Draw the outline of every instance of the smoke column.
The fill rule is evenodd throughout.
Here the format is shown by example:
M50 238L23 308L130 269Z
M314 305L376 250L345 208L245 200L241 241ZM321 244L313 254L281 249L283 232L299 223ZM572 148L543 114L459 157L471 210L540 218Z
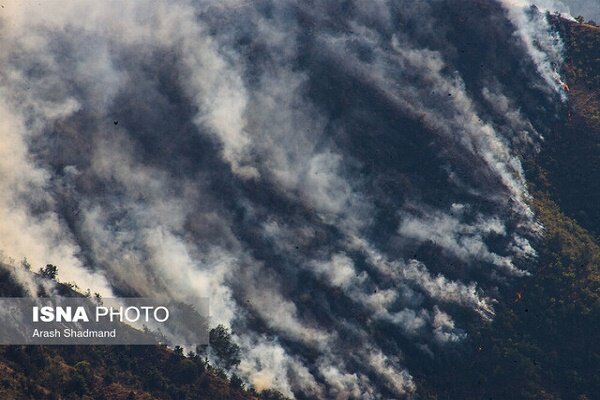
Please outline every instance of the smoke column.
M0 132L0 246L6 257L29 260L36 268L49 262L60 266L60 278L105 295L165 296L192 303L205 296L210 297L212 323L230 326L244 355L237 372L258 390L272 386L295 398L409 398L418 390L410 371L411 357L434 357L438 349L467 340L466 321L493 319L497 295L524 276L535 273L535 241L544 233L527 204L529 196L519 156L543 147L543 136L565 97L560 84L561 42L551 31L542 11L520 1L437 0L433 1L224 1L186 2L8 1L0 12Z

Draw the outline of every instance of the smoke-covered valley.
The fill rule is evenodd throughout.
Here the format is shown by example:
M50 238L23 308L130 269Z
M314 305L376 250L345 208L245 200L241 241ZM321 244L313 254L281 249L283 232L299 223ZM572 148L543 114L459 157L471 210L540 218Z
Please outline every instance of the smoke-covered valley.
M6 2L0 13L0 133L0 248L7 259L28 259L35 267L51 263L60 266L60 278L106 296L159 296L192 303L209 296L212 323L230 326L243 354L237 373L256 388L275 387L287 396L301 398L403 398L419 392L410 366L469 338L468 324L493 320L498 299L536 271L537 244L545 232L532 209L521 157L539 152L552 125L564 116L567 90L559 75L564 45L546 19L545 11L568 11L549 3L532 9L527 1L438 0L430 1L224 1L186 2Z

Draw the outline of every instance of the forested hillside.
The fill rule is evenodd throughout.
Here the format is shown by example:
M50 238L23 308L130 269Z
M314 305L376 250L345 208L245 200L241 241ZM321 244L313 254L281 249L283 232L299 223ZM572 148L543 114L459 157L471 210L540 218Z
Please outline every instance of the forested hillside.
M29 38L30 25L6 24L15 44L5 80L18 117L9 132L19 132L17 168L0 167L16 176L0 201L9 212L27 216L15 243L44 242L40 254L73 254L69 271L100 279L116 294L163 293L192 299L206 289L224 321L210 331L211 348L191 353L159 346L0 346L0 399L87 400L285 399L277 389L298 399L533 400L594 400L600 391L600 29L594 23L567 20L534 7L515 10L511 1L446 0L437 2L391 2L374 11L362 2L266 2L202 9L188 4L149 11L148 21L140 19L137 7L123 11L122 34L104 27L116 11L101 8L94 26L73 28L78 8L58 23L36 10L36 27L57 41ZM6 268L0 268L0 296L18 296L24 293ZM56 238L30 228L45 211ZM98 62L107 84L91 84L87 69ZM563 41L561 67L557 48L544 17ZM37 272L35 279L56 279L54 268ZM88 50L103 35L104 53ZM60 292L71 293L74 285L60 284ZM23 164L31 174L19 181ZM77 28L88 36L78 42ZM35 197L48 191L50 200Z
M471 336L468 348L457 347L434 361L435 366L425 369L422 377L424 386L429 388L426 399L508 399L581 400L597 398L600 387L600 343L597 338L600 327L600 209L600 66L600 29L595 26L551 17L565 44L565 62L563 73L570 90L563 114L546 137L539 154L526 154L525 167L533 199L531 203L539 220L545 228L542 241L538 246L539 256L535 272L498 303L496 319L491 324L471 327L476 334Z
M0 399L20 400L24 399L47 400L63 399L68 400L83 399L106 400L177 400L192 399L223 400L227 399L240 400L281 400L286 399L279 392L268 389L258 393L252 388L245 385L237 375L226 372L239 363L239 349L232 343L227 329L219 326L211 330L210 341L215 355L220 356L218 365L210 365L205 354L185 353L181 347L171 349L161 346L0 346ZM3 297L24 296L23 291L11 277L9 271L11 267L0 266L0 292ZM58 284L59 290L66 296L81 296L68 285ZM49 279L40 275L36 279Z

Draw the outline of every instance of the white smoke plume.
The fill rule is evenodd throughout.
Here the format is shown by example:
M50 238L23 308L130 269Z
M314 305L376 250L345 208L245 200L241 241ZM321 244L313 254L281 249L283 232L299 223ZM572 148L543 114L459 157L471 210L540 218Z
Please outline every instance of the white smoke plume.
M518 33L534 61L539 72L544 78L547 84L560 94L562 98L566 100L565 87L559 72L562 62L563 45L560 37L557 32L553 32L547 19L545 13L549 12L558 13L569 17L569 10L563 3L557 0L545 0L534 2L527 0L502 0L512 21L518 29Z
M525 2L502 1L480 16L494 43L469 43L459 36L467 28L472 38L485 38L479 24L465 25L453 18L477 9L477 0L422 2L385 1L369 2L224 1L130 2L25 2L5 1L0 20L3 49L0 60L0 250L18 260L26 256L36 268L50 262L59 266L59 277L104 295L162 296L192 303L210 297L212 323L230 326L244 358L236 372L258 390L273 387L292 397L372 399L411 397L419 390L412 375L410 354L434 354L469 339L466 322L492 319L498 291L530 273L536 240L541 231L530 208L520 154L542 146L544 127L529 115L541 107L523 101L517 89L533 93L535 101L548 106L564 94L557 74L562 48L542 15L532 14ZM492 48L528 62L500 66ZM509 18L513 25L488 23Z

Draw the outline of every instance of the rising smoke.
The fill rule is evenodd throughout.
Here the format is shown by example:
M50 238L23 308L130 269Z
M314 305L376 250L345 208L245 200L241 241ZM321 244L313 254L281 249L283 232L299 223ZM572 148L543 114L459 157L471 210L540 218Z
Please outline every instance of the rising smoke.
M534 272L535 240L543 233L528 205L529 196L519 155L539 149L549 119L555 118L563 93L559 76L561 44L540 10L531 9L525 1L438 0L434 1L227 1L184 2L7 2L1 12L0 124L3 140L0 149L0 249L15 259L26 257L35 265L59 264L61 277L103 295L163 295L192 303L205 296L210 297L212 322L231 326L244 354L238 373L258 389L275 386L289 396L345 399L410 396L417 390L403 353L417 349L425 357L435 357L436 349L466 340L469 334L460 327L468 320L493 318L496 294L512 282Z

